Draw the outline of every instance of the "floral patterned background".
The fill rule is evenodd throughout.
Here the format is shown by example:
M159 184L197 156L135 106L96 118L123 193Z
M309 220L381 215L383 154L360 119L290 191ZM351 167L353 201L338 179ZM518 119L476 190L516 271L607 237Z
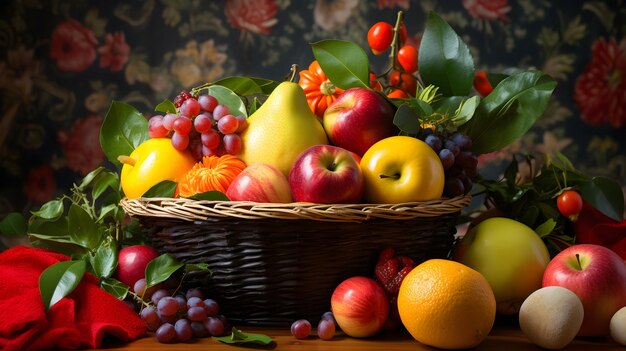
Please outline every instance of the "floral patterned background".
M172 99L180 90L231 75L246 75L281 80L287 73L292 62L306 68L313 58L308 43L327 38L354 40L365 48L368 27L380 20L394 23L397 10L404 10L411 44L418 46L428 11L435 10L454 27L471 48L478 68L497 73L535 66L556 78L559 84L547 111L529 133L505 150L480 159L483 167L501 164L514 152L565 153L576 167L592 175L606 175L626 184L626 10L622 0L593 1L483 0L436 1L382 0L218 0L210 1L188 0L107 1L67 0L6 0L1 3L0 26L0 216L10 211L27 211L63 192L84 175L106 161L99 145L99 128L112 99L125 101L148 113L164 98ZM384 66L380 58L372 59L373 64Z

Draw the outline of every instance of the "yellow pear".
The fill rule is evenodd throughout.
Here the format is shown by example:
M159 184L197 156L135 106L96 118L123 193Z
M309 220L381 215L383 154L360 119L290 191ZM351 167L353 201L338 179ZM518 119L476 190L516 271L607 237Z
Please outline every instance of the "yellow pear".
M248 165L256 163L264 163L272 165L288 176L294 161L300 153L311 146L319 144L327 144L328 140L322 125L310 109L304 92L298 84L291 82L283 82L277 86L269 96L263 105L248 118L248 127L241 135L243 143L243 148L239 156Z

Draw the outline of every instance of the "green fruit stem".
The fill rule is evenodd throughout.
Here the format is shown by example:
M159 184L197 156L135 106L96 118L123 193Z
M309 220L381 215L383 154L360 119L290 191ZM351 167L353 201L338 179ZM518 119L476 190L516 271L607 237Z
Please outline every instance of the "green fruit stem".
M399 64L397 59L400 43L400 28L403 21L403 11L398 11L396 22L394 28L394 32L391 45L391 51L389 56L391 63L391 69L400 69Z

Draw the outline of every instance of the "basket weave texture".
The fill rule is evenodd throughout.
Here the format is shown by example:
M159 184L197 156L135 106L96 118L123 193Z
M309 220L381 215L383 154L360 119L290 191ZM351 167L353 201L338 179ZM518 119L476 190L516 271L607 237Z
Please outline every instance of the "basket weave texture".
M161 252L168 252L184 263L207 263L212 271L212 276L202 272L191 272L189 284L203 287L213 299L219 302L223 314L233 323L263 326L288 326L295 320L305 318L316 324L322 314L330 309L330 297L335 286L348 277L360 275L373 277L373 269L380 251L387 246L395 247L397 253L411 257L417 263L433 258L446 257L453 245L456 218L461 210L470 203L470 196L424 202L393 204L336 204L328 205L304 203L276 204L161 198L122 199L121 205L127 213L139 219L142 225L148 229L149 240Z

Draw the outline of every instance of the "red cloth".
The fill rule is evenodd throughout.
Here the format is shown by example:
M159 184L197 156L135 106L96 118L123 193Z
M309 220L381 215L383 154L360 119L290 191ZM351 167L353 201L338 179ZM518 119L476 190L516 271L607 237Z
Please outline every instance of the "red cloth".
M573 226L576 237L576 243L581 244L592 244L601 245L609 248L619 254L622 259L626 260L626 219L619 222L612 219L590 205L584 201L582 210Z
M70 259L69 257L46 250L21 246L10 249L0 254L0 350L8 351L21 350L40 350L54 348L98 348L101 344L104 334L108 334L127 341L143 336L146 331L145 323L124 303L98 287L97 278L90 273L86 273L81 282L71 294L58 302L46 313L38 286L40 274L50 265Z

